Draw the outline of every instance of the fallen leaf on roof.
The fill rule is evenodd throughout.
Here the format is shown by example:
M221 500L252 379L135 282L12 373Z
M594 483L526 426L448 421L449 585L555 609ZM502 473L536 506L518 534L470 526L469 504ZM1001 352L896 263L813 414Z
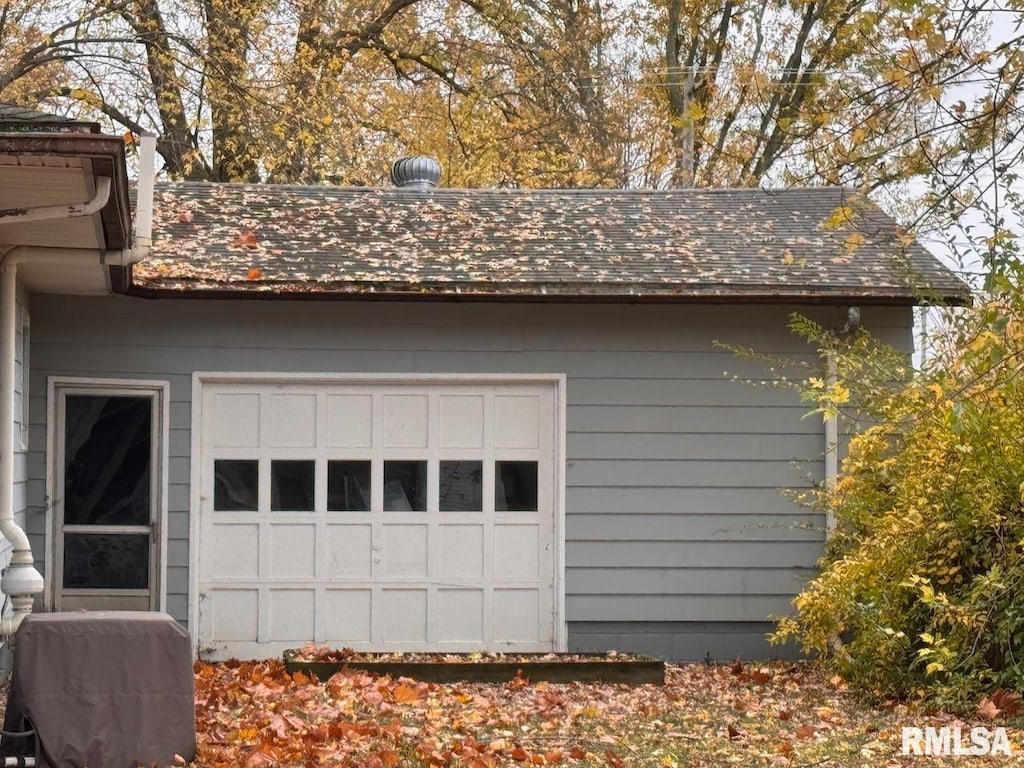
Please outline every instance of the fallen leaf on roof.
M258 239L255 233L251 230L246 230L239 234L230 244L233 247L241 247L251 249L256 249L259 245Z

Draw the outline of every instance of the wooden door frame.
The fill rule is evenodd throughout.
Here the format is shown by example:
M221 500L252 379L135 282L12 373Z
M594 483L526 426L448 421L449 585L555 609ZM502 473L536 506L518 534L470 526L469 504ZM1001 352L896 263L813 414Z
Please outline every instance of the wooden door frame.
M54 501L60 468L56 465L64 450L57 444L62 438L58 431L61 398L68 394L84 395L149 397L154 400L152 434L155 442L151 467L154 509L153 518L154 530L151 539L150 604L152 610L166 610L166 574L168 485L170 411L170 386L168 380L51 376L47 380L47 421L45 523L46 541L44 564L44 604L48 610L54 610L58 588L55 581L61 576L56 565L63 560L57 550L59 539Z

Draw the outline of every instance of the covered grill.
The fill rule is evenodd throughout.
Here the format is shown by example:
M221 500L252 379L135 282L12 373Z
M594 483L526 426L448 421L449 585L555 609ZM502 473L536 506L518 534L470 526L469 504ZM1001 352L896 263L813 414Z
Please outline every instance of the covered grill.
M196 749L191 645L188 633L167 614L155 612L34 613L23 622L16 636L16 652L4 728L5 733L35 730L35 737L4 737L0 746L2 756L35 755L37 765L58 768L129 768L136 765L174 765L176 755L191 761Z

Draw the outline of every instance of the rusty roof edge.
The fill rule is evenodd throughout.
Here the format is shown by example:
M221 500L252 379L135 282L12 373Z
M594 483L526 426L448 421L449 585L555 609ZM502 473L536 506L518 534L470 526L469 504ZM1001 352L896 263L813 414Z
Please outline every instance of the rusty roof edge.
M971 305L970 291L955 292L948 289L914 291L889 287L864 287L855 290L847 287L787 286L783 291L776 285L725 285L718 283L669 284L655 283L490 283L454 284L450 282L368 281L326 282L243 280L226 282L179 278L135 280L133 276L123 286L123 293L154 298L196 298L330 299L508 301L662 302L707 300L729 302L779 303L797 299L813 302L846 303L853 301L902 305L944 304L954 306Z

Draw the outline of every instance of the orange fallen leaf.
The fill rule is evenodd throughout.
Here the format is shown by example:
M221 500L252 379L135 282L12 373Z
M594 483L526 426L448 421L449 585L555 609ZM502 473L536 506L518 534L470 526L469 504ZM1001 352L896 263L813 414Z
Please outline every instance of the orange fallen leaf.
M522 675L522 669L518 670L516 675L507 685L508 689L512 691L517 691L529 686L529 680Z
M818 730L812 725L806 724L798 727L794 732L796 737L803 740L812 738Z
M398 703L405 703L418 700L425 697L426 691L421 691L403 683L396 686L393 691L394 700Z
M263 274L262 270L258 268L253 267L248 270L247 277L248 280L258 280L262 278Z

